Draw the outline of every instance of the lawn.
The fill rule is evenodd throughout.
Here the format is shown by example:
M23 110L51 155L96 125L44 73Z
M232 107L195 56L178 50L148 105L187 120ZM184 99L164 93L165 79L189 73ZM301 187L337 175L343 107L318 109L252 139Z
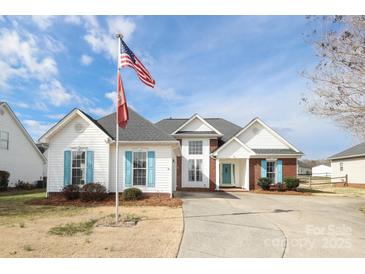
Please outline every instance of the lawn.
M0 227L2 234L0 238L0 257L176 257L183 231L182 207L146 206L129 206L120 208L121 219L128 221L134 225L115 225L113 216L114 206L75 206L29 205L30 201L45 198L45 192L29 192L0 194Z

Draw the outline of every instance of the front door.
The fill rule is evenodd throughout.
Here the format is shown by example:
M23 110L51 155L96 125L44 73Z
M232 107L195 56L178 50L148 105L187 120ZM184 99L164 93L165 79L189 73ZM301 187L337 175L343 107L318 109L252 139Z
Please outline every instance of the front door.
M225 184L230 185L231 183L231 164L222 164L222 183Z

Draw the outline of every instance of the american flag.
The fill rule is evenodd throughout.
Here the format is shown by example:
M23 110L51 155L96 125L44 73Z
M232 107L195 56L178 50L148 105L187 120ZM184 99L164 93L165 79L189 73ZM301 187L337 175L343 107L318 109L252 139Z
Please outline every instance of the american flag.
M155 85L155 81L152 77L151 75L134 53L131 51L124 41L121 38L120 45L119 67L119 68L124 67L130 67L134 69L136 71L137 75L142 82L148 86L152 87L152 89Z

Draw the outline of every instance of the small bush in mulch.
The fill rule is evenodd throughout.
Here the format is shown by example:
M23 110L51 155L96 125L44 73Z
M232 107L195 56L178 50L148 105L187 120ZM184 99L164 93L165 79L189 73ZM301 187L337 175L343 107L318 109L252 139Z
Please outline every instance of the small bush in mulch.
M63 188L62 193L65 199L68 200L75 200L79 198L80 194L80 187L77 185L68 185Z
M299 185L300 181L298 178L292 177L288 177L284 179L285 185L287 190L296 190Z
M140 200L142 197L142 191L140 189L131 187L133 188L124 189L122 196L122 199L125 201L131 201Z
M85 222L73 223L69 223L61 225L56 226L50 229L48 233L53 235L64 236L72 236L78 233L81 233L86 235L90 235L94 226L94 224L98 221L93 219L92 219L90 220Z
M25 182L21 181L17 181L19 182L15 185L15 189L20 190L31 190L36 188L36 186L30 183Z
M9 179L8 181L10 174L9 172L0 170L0 191L7 191L8 187Z
M91 183L89 184L85 184L82 188L81 196L80 196L82 201L87 201L85 202L94 201L100 201L105 200L108 196L107 191L106 193L106 188L102 185L98 183Z
M262 177L258 179L258 183L257 184L264 190L269 190L270 188L270 186L273 182L271 178L263 177Z

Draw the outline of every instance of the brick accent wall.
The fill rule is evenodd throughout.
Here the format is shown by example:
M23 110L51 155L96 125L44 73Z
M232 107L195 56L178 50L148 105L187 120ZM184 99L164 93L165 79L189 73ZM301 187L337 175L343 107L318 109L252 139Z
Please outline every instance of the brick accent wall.
M261 160L264 160L262 159L252 159L252 158L248 161L250 161L249 168L249 174L250 190L254 190L260 188L257 184L257 180L261 177ZM283 178L290 177L295 177L297 174L297 162L295 158L285 158L283 159L278 159L283 161Z
M289 158L285 159L281 159L283 162L283 179L285 179L287 177L296 177L297 175L297 162L296 158Z
M257 183L258 178L262 177L261 176L261 160L263 159L258 159L252 158L250 159L249 160L249 184L250 190L254 190L258 188Z
M215 191L216 183L216 159L210 157L210 161L209 178L209 190L211 191ZM210 153L214 152L218 147L218 140L216 139L210 139Z

